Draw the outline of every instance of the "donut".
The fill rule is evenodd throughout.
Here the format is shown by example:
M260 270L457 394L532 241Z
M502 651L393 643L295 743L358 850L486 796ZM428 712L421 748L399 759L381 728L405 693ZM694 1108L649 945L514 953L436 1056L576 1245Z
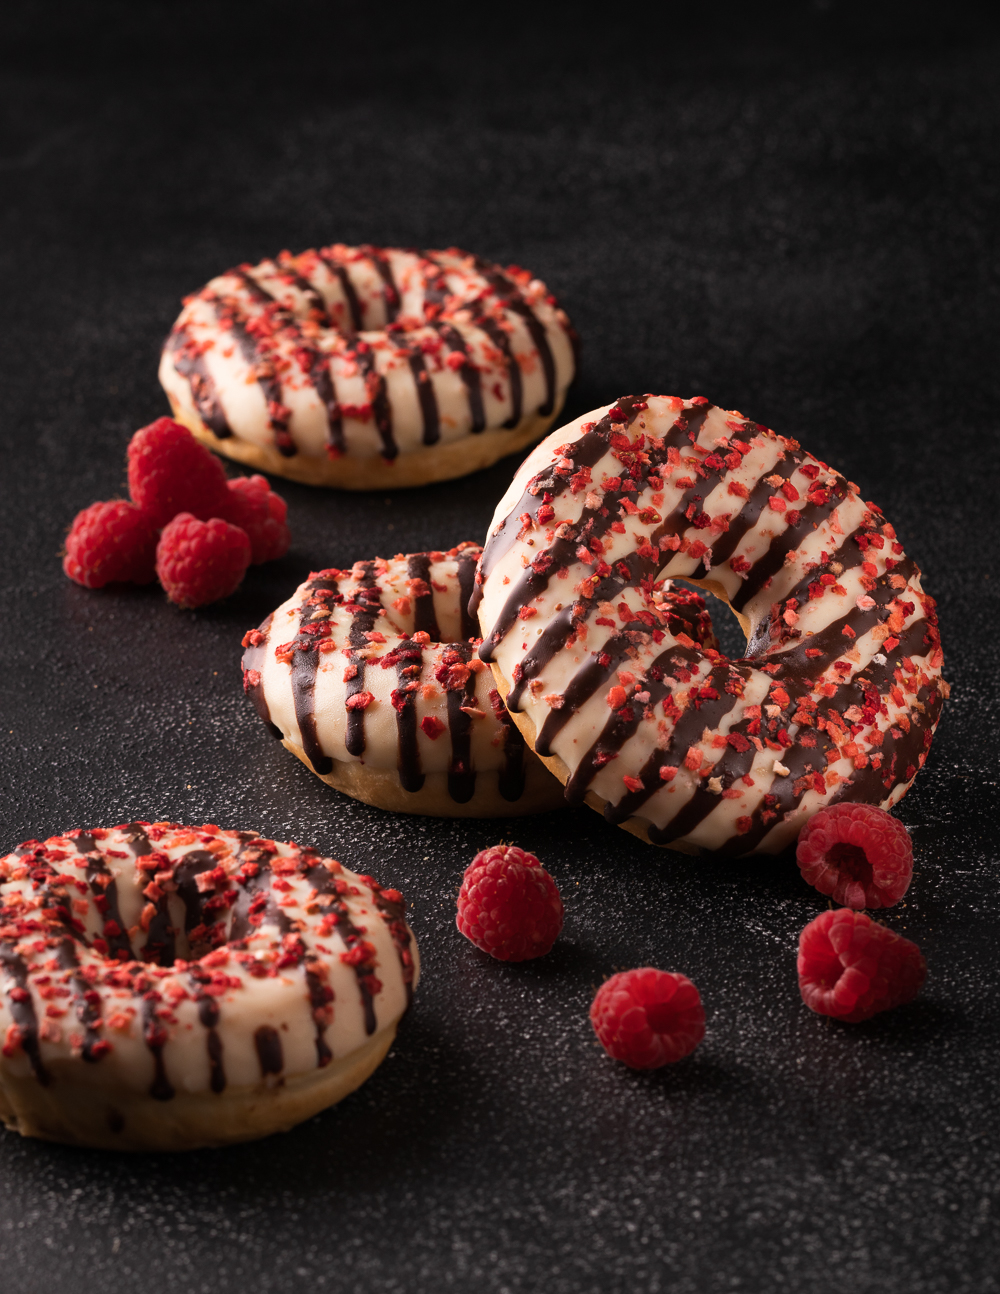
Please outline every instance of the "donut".
M477 655L476 623L467 612L481 548L466 542L446 552L432 551L358 562L349 570L330 569L312 573L287 601L244 637L244 687L271 733L328 784L367 803L392 811L441 816L515 816L564 806L562 786L530 751L505 709L490 672ZM654 591L658 621L711 646L715 641L705 603L695 591L660 587Z
M134 822L25 842L0 861L0 1120L23 1135L86 1146L126 1150L179 1150L248 1140L289 1128L348 1095L384 1059L419 974L417 950L404 917L403 896L309 848L267 840L255 832Z
M213 279L186 302L163 348L159 375L176 417L214 450L251 466L306 483L362 490L414 486L468 474L537 440L556 419L575 369L575 335L567 318L542 282L516 266L505 269L454 248L441 252L336 245L239 266Z
M862 502L857 487L790 439L706 401L649 395L626 397L553 433L526 458L496 512L477 572L473 607L484 635L479 658L491 664L498 687L528 743L561 780L569 803L588 802L609 820L655 845L728 856L782 851L816 810L840 800L892 806L905 794L927 754L949 686L941 677L942 655L934 601L922 591L919 571L876 504ZM716 595L735 612L749 640L745 658L732 661L687 635L651 629L649 603L655 579L687 580Z

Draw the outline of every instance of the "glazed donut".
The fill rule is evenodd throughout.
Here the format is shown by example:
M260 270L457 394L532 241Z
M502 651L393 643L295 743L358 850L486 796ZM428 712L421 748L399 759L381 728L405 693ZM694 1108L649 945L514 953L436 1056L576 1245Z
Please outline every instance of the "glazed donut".
M230 269L188 299L163 348L159 375L176 417L212 448L253 467L308 483L362 490L418 485L468 474L538 439L557 417L575 369L575 333L543 283L517 267L503 269L457 249L429 252L337 245Z
M492 675L476 655L475 623L467 611L481 548L468 542L446 552L425 552L360 562L351 569L314 572L260 627L244 636L244 687L273 735L330 785L365 802L389 810L437 816L513 816L559 807L564 803L561 786L526 747L494 687ZM704 602L694 591L657 588L656 620L711 647L715 642Z
M562 781L571 804L585 800L618 825L651 842L688 852L779 852L817 809L843 799L891 806L902 797L925 760L947 688L933 599L922 592L919 573L876 504L862 502L855 486L790 440L705 400L630 396L553 433L529 455L497 509L476 577L475 604L484 639L480 652L528 742ZM735 610L749 641L745 659L734 662L680 634L649 632L650 582L664 575L704 586Z
M267 840L254 833L135 821L112 829L74 830L44 841L27 841L0 862L0 1120L25 1135L86 1146L133 1150L178 1150L248 1140L290 1127L345 1097L369 1076L386 1054L416 983L419 963L400 894L307 848Z

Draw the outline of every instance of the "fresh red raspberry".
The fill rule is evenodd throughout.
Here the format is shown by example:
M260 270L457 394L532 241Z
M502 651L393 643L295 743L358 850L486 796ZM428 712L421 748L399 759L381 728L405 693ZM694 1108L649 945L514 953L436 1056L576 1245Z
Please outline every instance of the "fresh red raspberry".
M170 600L183 607L190 608L206 605L231 594L240 585L251 559L251 543L245 532L219 518L202 521L187 513L180 513L162 532L156 551L156 573Z
M806 881L836 902L855 909L888 907L898 902L908 888L912 877L913 855L909 834L902 823L878 807L861 804L839 803L820 810L809 820L799 836L796 854L799 867Z
M67 537L63 568L68 577L87 588L99 588L108 583L121 581L145 584L155 579L156 535L147 518L135 504L125 500L95 503L77 514Z
M564 911L559 893L554 881L535 856L516 847L501 844L480 851L466 870L458 899L457 925L460 931L480 949L502 961L521 961L544 955L550 951L562 928Z
M228 499L227 479L220 461L199 443L187 428L169 418L163 417L136 432L128 445L128 479L131 498L147 514L155 528L161 528L180 512L187 512L202 520L221 515Z
M590 1008L590 1018L599 1040L611 1057L637 1069L652 1069L677 1061L690 1054L701 1042L705 1033L705 1016L699 992L694 984L684 975L647 967L616 973L601 985Z
M252 545L252 563L257 564L283 557L290 547L291 538L286 519L288 506L281 497L271 491L266 478L258 474L251 477L238 477L228 481L228 497L224 510L218 514L247 533Z
M926 977L926 962L917 945L875 922L864 913L842 908L827 911L808 924L800 935L797 965L800 991L804 1002L814 1011L851 1023L863 1021L884 1010L909 1002L916 996Z

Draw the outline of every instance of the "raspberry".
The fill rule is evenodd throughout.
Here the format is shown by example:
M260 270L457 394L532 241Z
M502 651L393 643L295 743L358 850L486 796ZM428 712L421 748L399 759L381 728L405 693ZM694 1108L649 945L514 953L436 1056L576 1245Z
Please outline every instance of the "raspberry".
M63 568L68 577L87 588L99 588L110 582L126 581L142 584L151 582L155 577L156 536L147 518L135 504L124 500L95 503L77 514L67 537Z
M799 836L796 855L804 879L821 893L832 897L835 902L855 909L888 907L896 903L908 889L912 877L913 858L911 841L905 826L882 809L870 805L841 803L821 810L810 819Z
M852 1023L863 1021L882 1011L910 1001L916 996L926 977L926 963L917 945L877 923L865 914L842 908L825 912L807 925L800 935L797 968L802 999L813 1011Z
M251 560L251 543L245 532L219 518L202 521L187 513L180 513L163 530L156 551L156 572L170 600L186 608L202 606L229 595L238 587Z
M699 992L694 984L684 975L647 967L614 974L600 986L590 1008L590 1020L602 1045L611 1057L637 1069L651 1069L675 1062L690 1054L701 1042L705 1033L705 1016Z
M286 519L288 506L281 497L271 491L266 479L260 474L249 477L238 477L228 482L228 497L218 515L243 529L250 539L252 547L252 563L257 564L283 557L290 547L290 534Z
M163 417L136 432L128 445L128 478L131 497L146 514L156 528L161 528L182 510L202 520L221 515L228 499L227 478L219 460L197 441L188 429L169 418Z
M550 951L563 926L563 904L554 881L535 856L516 847L501 844L480 851L466 870L458 899L457 925L460 931L480 949L502 961L521 961L544 955Z

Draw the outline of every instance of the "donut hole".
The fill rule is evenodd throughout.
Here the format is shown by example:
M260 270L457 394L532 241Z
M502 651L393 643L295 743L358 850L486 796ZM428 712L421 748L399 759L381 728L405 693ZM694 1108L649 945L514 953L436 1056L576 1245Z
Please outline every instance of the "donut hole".
M721 586L710 580L687 580L675 579L673 583L686 585L707 596L705 602L721 651L729 660L740 660L750 654L749 625L746 618L735 611L725 596Z

